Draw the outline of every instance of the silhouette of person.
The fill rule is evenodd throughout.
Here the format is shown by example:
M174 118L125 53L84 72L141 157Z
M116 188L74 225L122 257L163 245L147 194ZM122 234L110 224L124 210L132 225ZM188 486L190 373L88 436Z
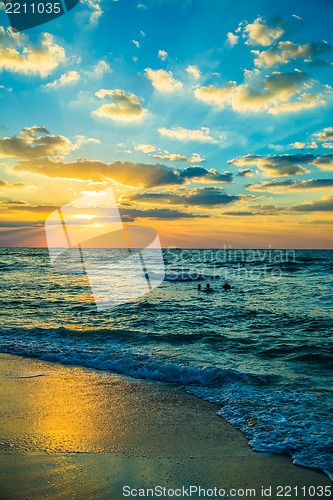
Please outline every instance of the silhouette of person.
M198 291L201 291L201 284L198 284Z
M229 290L231 289L231 285L229 284L227 280L225 280L225 282L223 286L223 287L225 290Z
M208 282L204 291L207 293L212 293L214 291L211 287L209 283Z

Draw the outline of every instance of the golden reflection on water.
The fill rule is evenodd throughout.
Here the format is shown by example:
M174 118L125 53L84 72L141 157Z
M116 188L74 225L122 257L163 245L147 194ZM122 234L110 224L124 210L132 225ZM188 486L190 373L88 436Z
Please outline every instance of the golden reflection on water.
M50 371L45 374L45 365L42 365L45 376L36 377L39 362L35 363L34 373L27 378L13 378L12 382L15 386L15 394L11 393L9 402L15 422L16 431L13 435L22 436L21 443L16 443L19 448L26 446L26 442L30 442L31 451L68 452L104 451L99 444L103 430L100 424L102 414L105 409L104 385L98 383L97 376L79 369L71 369L71 376L67 377L62 368L55 365L48 365ZM8 426L12 426L12 422L8 422ZM7 384L12 383L8 379ZM21 373L25 372L23 367Z

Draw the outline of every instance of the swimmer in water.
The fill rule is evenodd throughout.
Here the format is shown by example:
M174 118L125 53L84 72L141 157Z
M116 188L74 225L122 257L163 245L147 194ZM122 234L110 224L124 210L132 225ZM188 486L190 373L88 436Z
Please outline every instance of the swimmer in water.
M214 291L211 287L209 283L207 283L206 288L205 287L204 292L208 293L212 293Z
M198 291L201 291L201 284L198 284Z
M225 282L223 286L223 287L225 290L229 290L231 289L231 285L229 284L227 280L225 280Z

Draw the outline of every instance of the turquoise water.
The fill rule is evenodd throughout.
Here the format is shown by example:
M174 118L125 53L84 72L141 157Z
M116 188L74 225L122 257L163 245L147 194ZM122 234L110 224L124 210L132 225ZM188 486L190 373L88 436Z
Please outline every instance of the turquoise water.
M1 328L0 351L23 355L66 364L75 364L122 373L138 378L166 381L184 384L187 391L220 405L220 414L248 436L250 444L255 450L290 454L296 464L320 469L331 475L333 470L332 411L332 333L333 251L254 251L164 250L166 280L149 294L110 310L98 312L85 274L58 271L52 268L46 249L0 249L1 311ZM112 250L89 250L96 264L110 259ZM202 283L203 289L208 281L216 293L208 294L198 291L197 284ZM233 285L229 292L223 289L224 277Z

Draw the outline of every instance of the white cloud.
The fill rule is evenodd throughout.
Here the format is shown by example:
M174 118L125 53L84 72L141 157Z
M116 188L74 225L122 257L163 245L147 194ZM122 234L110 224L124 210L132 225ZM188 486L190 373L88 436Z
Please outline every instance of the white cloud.
M190 65L188 66L187 66L186 70L194 79L199 80L201 75L201 73L198 67L194 65Z
M77 135L76 137L76 141L75 145L77 149L80 148L85 145L90 144L101 144L101 141L98 139L94 138L90 138L86 136L82 135Z
M303 164L315 164L316 157L311 154L295 154L291 155L287 154L274 156L264 156L252 154L249 154L244 156L238 157L227 162L241 168L248 166L255 165L260 170L270 177L279 177L299 175L310 172L311 171L303 166Z
M97 78L102 77L105 73L109 73L112 71L110 66L109 63L104 60L100 60L92 69L91 71L86 71L87 76L91 77L95 77Z
M279 20L265 21L260 15L253 23L249 23L245 26L244 31L244 35L246 39L246 44L250 45L254 45L269 46L283 35L285 31L283 25L282 20L278 19Z
M327 154L320 156L317 157L313 162L319 169L329 171L333 171L333 154L331 153L332 154Z
M46 77L61 64L65 62L66 58L65 50L59 45L54 42L54 37L48 33L42 33L39 45L31 45L27 36L18 34L10 30L5 30L0 26L0 40L1 44L0 53L0 71L3 70L16 73L21 73L27 75L38 75L42 77Z
M48 88L56 88L76 83L80 80L80 76L78 72L76 71L69 71L69 72L62 74L59 79L53 81L53 82L48 83L43 87Z
M135 147L135 149L138 151L140 151L146 154L148 154L156 151L156 146L155 146L151 144L140 144Z
M171 129L162 128L158 129L159 134L170 139L174 139L185 142L192 141L208 143L215 143L219 142L210 135L210 129L206 127L202 127L199 129L187 129L180 127L176 127Z
M168 53L164 50L160 49L158 52L158 58L164 61L168 58Z
M238 45L237 44L239 40L239 36L236 35L231 32L228 32L227 35L227 44L232 47L236 45Z
M109 104L104 104L96 110L91 113L94 115L101 118L110 119L116 121L122 121L131 122L141 120L148 111L142 107L141 102L143 100L132 93L127 93L123 90L118 89L112 90L102 89L95 93L96 96L101 99L109 98L112 102Z
M325 128L321 131L317 133L313 134L314 139L318 140L318 141L322 142L330 140L333 140L333 127L329 127Z
M159 153L153 156L156 158L162 160L167 160L172 162L177 161L182 161L192 163L198 163L205 162L205 160L201 155L197 153L193 153L191 157L189 157L184 155L173 153L169 153L166 149L163 153Z
M134 40L131 40L134 45L139 49L140 49L140 45L139 41L132 39Z
M68 138L61 135L53 135L44 126L33 125L33 126L23 128L20 134L10 137L4 137L0 139L0 157L5 158L18 158L35 160L36 158L49 157L55 157L64 156L78 147L77 144L73 144Z
M89 23L91 27L95 27L97 26L100 19L103 14L103 11L101 7L102 0L81 0L82 3L88 7L89 11ZM79 16L80 18L83 16Z
M296 112L325 105L327 101L332 93L332 89L326 85L321 93L313 93L309 92L315 83L307 74L300 71L296 71L288 73L273 72L270 76L266 76L261 80L255 81L252 83L244 83L239 85L235 82L231 81L221 87L209 86L197 88L195 91L196 98L212 106L217 110L219 110L229 107L238 112L250 112L254 113L267 112L273 115L290 112Z
M171 71L168 72L162 69L158 70L153 70L148 67L145 71L147 77L152 83L153 87L157 90L161 92L173 92L182 89L183 87L182 83L174 78Z
M276 46L265 51L253 50L252 53L256 55L255 61L254 62L256 67L270 67L279 64L285 64L296 59L307 60L312 56L326 51L330 48L328 42L316 43L310 43L301 45L288 41L281 41Z
M289 145L290 148L299 149L315 149L318 147L315 141L311 141L310 143L306 143L298 141L295 142Z

